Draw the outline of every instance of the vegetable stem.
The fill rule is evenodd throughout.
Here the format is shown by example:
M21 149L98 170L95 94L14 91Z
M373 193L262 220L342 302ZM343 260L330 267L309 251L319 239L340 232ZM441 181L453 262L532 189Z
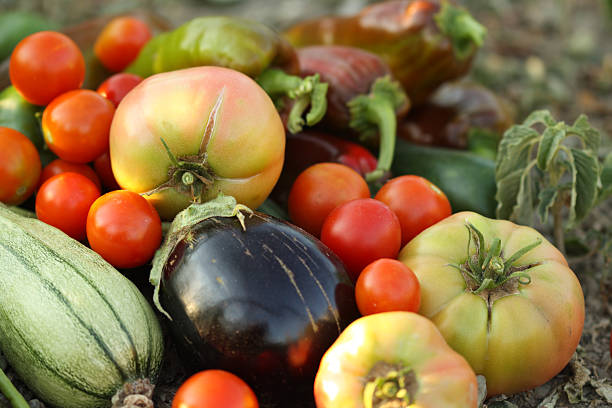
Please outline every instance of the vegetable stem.
M372 183L378 181L389 173L393 159L396 139L396 111L409 102L399 85L388 77L384 77L376 80L372 87L371 92L367 95L359 95L347 103L351 114L350 126L361 133L362 138L367 139L373 136L378 129L380 136L380 144L377 168L371 172L365 175L366 181Z
M0 369L0 392L8 399L11 404L12 408L30 408L28 403L11 382L2 369Z
M302 78L298 76L290 75L279 69L271 68L265 70L257 79L258 83L271 98L277 102L278 98L288 97L296 101L290 112L287 127L291 133L296 133L302 130L304 124L311 126L319 122L324 116L327 109L327 83L321 83L318 74ZM306 116L306 122L302 117L303 114L310 105L310 109Z

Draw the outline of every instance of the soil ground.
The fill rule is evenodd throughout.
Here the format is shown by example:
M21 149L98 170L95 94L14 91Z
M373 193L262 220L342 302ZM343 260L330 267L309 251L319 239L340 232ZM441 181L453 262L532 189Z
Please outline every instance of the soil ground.
M549 108L557 118L571 123L581 113L586 113L593 124L604 133L608 150L611 143L612 123L612 10L604 0L460 0L488 28L487 42L476 59L470 76L514 104L518 123L533 109ZM582 283L586 304L586 321L580 345L569 365L557 376L542 386L530 391L511 396L501 396L485 401L487 407L514 407L529 408L576 407L581 408L612 407L612 365L609 348L612 325L611 315L612 266L600 250L570 258L570 264ZM213 14L236 14L260 20L280 28L300 19L332 12L353 13L367 2L357 0L281 1L191 1L181 2L157 0L69 1L0 0L0 10L19 8L40 11L62 23L72 24L100 14L110 14L136 8L152 9L176 25L196 15ZM174 391L185 377L170 343L162 375L155 395L157 408L169 408ZM612 204L610 199L597 208L594 214L577 229L576 235L585 236L595 231L612 235ZM295 402L294 407L308 407L308 403ZM8 407L7 402L0 397L0 408ZM32 395L17 382L28 398ZM543 232L548 235L551 231L544 225ZM43 406L32 399L31 406ZM0 359L0 367L5 368L5 362Z

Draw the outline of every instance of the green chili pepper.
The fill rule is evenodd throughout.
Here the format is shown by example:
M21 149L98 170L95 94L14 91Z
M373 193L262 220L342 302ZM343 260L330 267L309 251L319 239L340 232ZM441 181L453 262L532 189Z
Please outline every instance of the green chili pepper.
M300 131L303 122L312 126L323 117L326 108L325 98L320 95L326 91L326 87L314 76L303 78L299 77L299 67L295 53L290 44L274 31L265 25L254 21L226 16L197 17L172 31L157 35L145 46L135 61L125 71L145 77L162 72L197 66L208 65L221 66L237 70L257 80L277 104L281 98L287 97L295 101L288 127L292 132ZM302 115L309 105L310 109L304 122Z

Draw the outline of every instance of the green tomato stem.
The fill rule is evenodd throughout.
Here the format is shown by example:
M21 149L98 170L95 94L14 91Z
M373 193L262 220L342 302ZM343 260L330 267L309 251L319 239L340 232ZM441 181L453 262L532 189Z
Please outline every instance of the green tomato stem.
M6 375L3 370L0 369L0 392L8 399L11 404L12 408L30 408L28 403L24 398L14 386Z

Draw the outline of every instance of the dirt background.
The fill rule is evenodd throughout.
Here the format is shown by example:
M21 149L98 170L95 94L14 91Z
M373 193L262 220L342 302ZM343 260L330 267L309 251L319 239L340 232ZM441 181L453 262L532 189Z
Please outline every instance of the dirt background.
M612 129L612 8L604 0L459 0L489 29L486 43L476 59L470 76L513 103L518 122L534 109L549 108L558 119L572 122L581 113L586 113L593 124L605 134L606 148L610 150ZM590 252L569 259L583 286L586 303L586 322L580 345L570 364L556 377L544 385L533 390L512 396L500 396L484 402L486 407L612 407L612 365L609 348L612 305L609 294L612 288L611 265L595 242L589 242ZM138 9L152 10L173 25L177 25L197 15L218 14L234 14L260 20L280 29L295 21L328 13L352 14L369 2L361 0L275 1L259 0L247 1L225 0L207 1L129 0L83 0L79 1L57 0L0 0L0 10L21 9L37 11L65 25L74 24L99 15L108 15ZM184 377L170 342L163 373L155 395L157 408L169 408L173 393ZM605 235L612 236L612 204L610 199L598 207L592 217L585 221L577 232L578 236ZM10 406L0 396L0 408ZM28 398L32 395L16 381ZM42 407L38 401L32 400L30 405ZM306 403L296 402L293 406L310 406ZM6 368L6 364L0 357L0 367ZM544 226L543 233L550 234L548 227Z

